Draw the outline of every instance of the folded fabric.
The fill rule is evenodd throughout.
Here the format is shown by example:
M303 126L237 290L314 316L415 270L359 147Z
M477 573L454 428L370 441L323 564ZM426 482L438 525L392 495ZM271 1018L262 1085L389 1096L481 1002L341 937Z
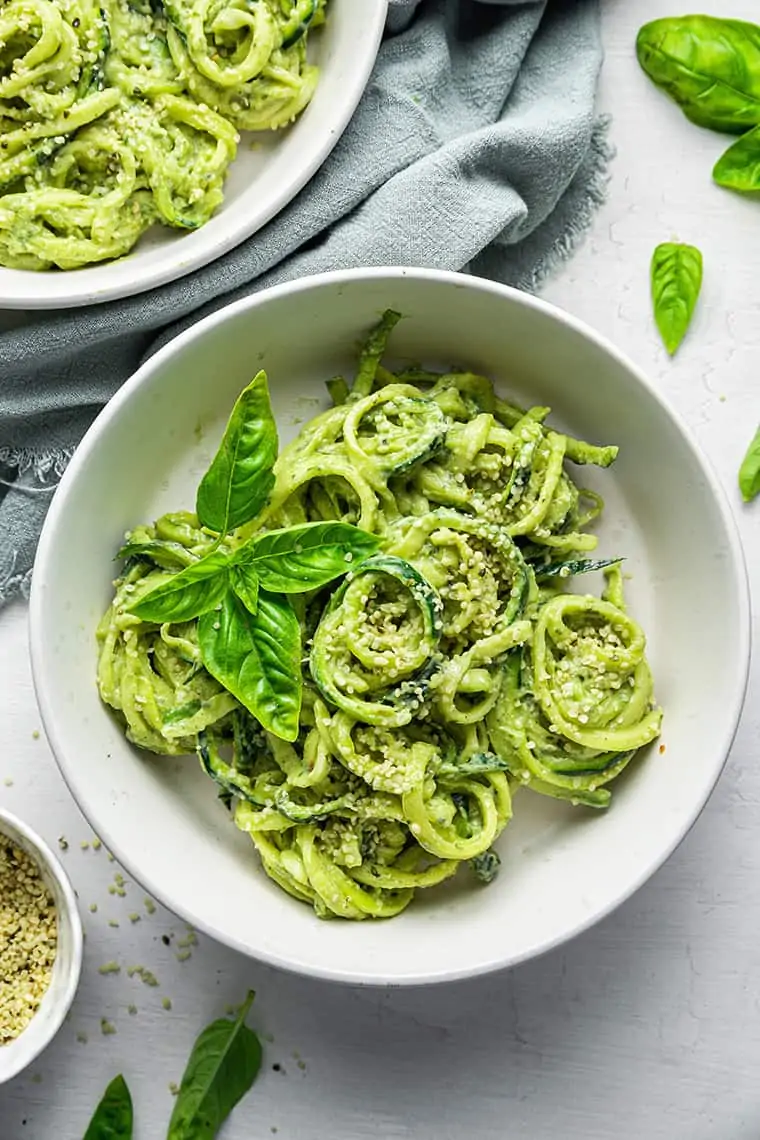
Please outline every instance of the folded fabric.
M601 56L597 0L516 3L504 0L392 0L390 25L368 88L344 136L306 190L262 230L210 266L150 293L84 309L31 316L0 334L0 518L0 604L27 587L38 536L56 480L93 417L148 353L189 324L232 300L268 286L326 270L363 265L411 265L468 271L531 290L571 250L603 195L608 154L604 123L595 117L595 91Z

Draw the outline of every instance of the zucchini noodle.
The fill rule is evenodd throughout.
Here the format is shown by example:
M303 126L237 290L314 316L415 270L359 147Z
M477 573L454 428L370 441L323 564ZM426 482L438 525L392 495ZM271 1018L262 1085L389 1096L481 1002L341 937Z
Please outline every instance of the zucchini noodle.
M590 445L546 426L547 408L521 409L496 397L491 380L467 372L391 371L381 361L397 315L389 311L368 339L352 384L338 376L327 383L335 405L310 421L278 456L273 493L259 517L226 537L221 550L231 552L256 534L284 526L333 520L353 523L379 536L381 548L335 583L295 599L303 640L304 691L298 738L291 744L271 734L206 672L201 662L195 621L157 625L127 612L138 598L212 550L214 539L191 513L174 513L130 533L113 603L99 625L99 689L136 745L159 754L195 752L240 829L249 835L271 880L322 917L389 918L406 909L417 890L439 885L467 864L475 881L490 882L500 865L494 845L511 818L516 790L603 810L610 803L610 784L661 729L642 630L626 610L620 564L591 562L583 556L598 544L588 527L603 509L602 499L575 483L575 470L585 464L608 467L617 448ZM607 583L601 596L567 591L574 575L604 566Z
M189 231L205 224L222 202L225 175L238 150L239 132L283 129L301 113L313 96L320 72L307 61L308 32L324 22L326 0L125 0L10 0L0 13L0 266L32 270L71 269L125 255L154 222Z

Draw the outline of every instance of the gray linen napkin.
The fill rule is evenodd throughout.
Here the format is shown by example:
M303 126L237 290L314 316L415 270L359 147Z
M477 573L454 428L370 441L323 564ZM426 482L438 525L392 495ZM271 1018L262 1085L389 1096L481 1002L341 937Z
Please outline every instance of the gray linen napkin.
M260 232L201 271L147 294L103 305L31 317L0 334L0 540L0 604L28 589L37 539L55 484L80 438L102 406L148 354L180 330L227 302L273 284L331 269L365 265L411 265L467 271L531 290L574 246L604 194L608 154L604 122L595 118L595 91L601 56L597 0L480 0L392 0L388 31L366 94L339 144L304 192Z

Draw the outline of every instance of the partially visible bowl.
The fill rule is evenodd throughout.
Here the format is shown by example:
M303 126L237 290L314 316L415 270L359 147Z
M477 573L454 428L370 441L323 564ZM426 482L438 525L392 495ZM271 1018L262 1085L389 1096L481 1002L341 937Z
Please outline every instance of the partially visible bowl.
M26 824L10 813L0 810L0 838L7 837L37 864L42 878L54 901L57 917L57 950L49 986L35 1015L18 1037L0 1047L0 1085L10 1080L31 1064L55 1037L71 1007L78 985L81 972L83 952L83 932L75 895L67 875L60 862L43 839Z
M610 344L571 317L524 294L471 277L411 269L373 269L314 277L258 294L215 313L163 348L123 387L90 428L55 494L39 548L31 598L31 642L34 677L46 731L68 785L97 832L137 879L192 924L252 957L306 974L360 984L416 984L465 977L517 963L557 945L608 914L658 869L694 823L721 772L738 722L747 678L750 628L746 574L735 525L720 486L685 427L646 378ZM189 507L238 393L260 367L267 369L283 443L326 403L323 380L354 369L357 342L388 306L405 315L393 334L391 355L401 361L465 367L490 375L519 402L552 406L552 421L585 439L621 445L619 460L607 471L584 470L584 482L603 493L607 504L600 529L600 556L625 555L630 609L648 633L648 653L665 716L662 742L639 757L616 788L609 811L594 816L544 797L521 793L514 818L499 840L502 874L486 889L436 887L392 922L323 922L264 877L246 837L236 831L196 762L148 756L132 748L97 696L94 629L111 596L115 553L126 529L170 509Z
M133 295L168 283L214 261L260 229L296 196L326 159L345 130L363 94L373 68L385 24L388 0L330 0L328 22L309 39L309 58L321 67L320 81L310 105L289 129L259 135L243 135L225 184L224 204L207 224L190 234L160 226L151 227L128 257L72 271L35 272L0 267L0 309L56 309L95 304Z

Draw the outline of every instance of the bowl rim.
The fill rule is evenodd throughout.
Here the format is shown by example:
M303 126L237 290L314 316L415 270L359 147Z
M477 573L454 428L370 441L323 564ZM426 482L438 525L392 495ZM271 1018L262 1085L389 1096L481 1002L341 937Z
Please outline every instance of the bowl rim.
M16 1063L7 1069L0 1068L0 1085L10 1081L35 1061L58 1033L71 1007L79 985L83 960L83 927L73 886L61 862L47 843L31 826L14 814L0 807L0 835L13 839L5 830L5 825L16 831L30 846L38 863L44 866L54 878L59 889L69 921L71 940L71 965L66 976L66 983L57 999L49 1018L47 1031L32 1051L26 1053L22 1051ZM21 1041L24 1035L23 1031L16 1040ZM33 1025L34 1017L29 1025Z
M681 818L669 844L643 866L639 874L613 895L607 903L537 949L529 948L518 954L495 956L485 964L398 976L352 970L295 963L262 948L253 954L249 947L204 920L203 915L173 902L149 876L134 877L171 911L213 939L255 960L290 973L330 982L369 987L382 986L401 987L431 985L485 976L539 957L570 941L607 917L632 896L665 864L693 827L707 803L725 767L739 724L748 686L751 651L751 614L748 572L738 526L723 485L688 425L642 370L608 339L578 318L544 300L510 286L468 274L425 268L397 266L337 270L298 279L257 292L220 308L188 328L158 349L122 386L94 420L77 449L52 500L39 543L32 578L29 608L29 634L33 681L45 731L64 780L84 815L124 867L132 868L129 855L89 813L85 787L67 759L57 734L53 710L46 689L41 568L49 561L55 521L98 435L118 417L123 403L175 353L237 315L290 295L294 296L330 286L350 287L355 281L413 279L496 295L507 302L543 313L593 343L630 374L679 433L701 471L723 522L739 620L739 637L735 647L736 677L734 698L728 711L727 729L712 771L699 789L690 811Z
M138 270L130 255L68 271L24 271L0 266L0 308L52 312L126 299L172 283L218 260L259 231L293 201L326 161L343 135L367 88L376 62L386 23L389 0L361 0L369 6L361 47L357 54L359 65L343 88L330 129L313 149L309 161L300 166L295 177L283 182L264 209L255 206L216 237L200 243L191 253L183 252L180 244L184 235L178 231L166 257L157 258L154 265ZM111 277L111 266L124 266L124 272ZM204 226L194 233L203 233Z

